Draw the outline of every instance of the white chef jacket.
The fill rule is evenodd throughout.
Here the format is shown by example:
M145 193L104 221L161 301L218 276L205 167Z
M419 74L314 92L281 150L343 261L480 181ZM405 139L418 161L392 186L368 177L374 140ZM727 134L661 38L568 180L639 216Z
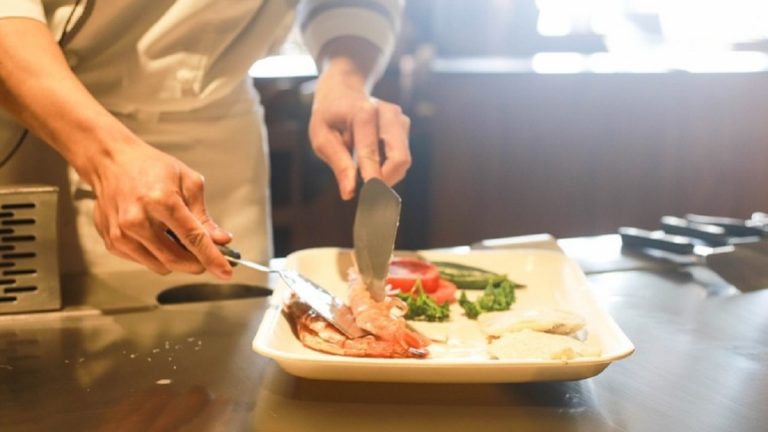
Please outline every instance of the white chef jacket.
M265 262L272 254L267 143L261 104L246 74L252 63L280 45L297 17L308 50L316 57L326 41L347 34L367 39L383 51L379 72L392 51L402 9L401 0L164 0L83 0L75 12L66 33L64 51L68 62L81 81L104 106L145 141L174 156L205 176L208 210L214 220L235 235L233 245L249 258ZM60 250L64 272L103 272L129 270L137 266L108 254L91 221L93 201L80 191L88 187L52 151L32 137L0 173L0 184L37 182L59 184L70 194L61 194L62 223ZM1 0L0 17L25 17L45 22L58 39L76 1L72 0ZM20 127L0 108L0 157L5 155L20 132Z

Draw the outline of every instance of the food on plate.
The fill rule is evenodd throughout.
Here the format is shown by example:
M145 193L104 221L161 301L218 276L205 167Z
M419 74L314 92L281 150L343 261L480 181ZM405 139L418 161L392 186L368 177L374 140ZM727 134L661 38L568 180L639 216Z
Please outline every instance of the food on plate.
M484 313L477 318L477 322L485 334L497 337L509 333L527 329L536 331L566 335L572 334L582 329L585 325L585 320L579 315L569 311L553 308L514 309L506 311Z
M396 257L391 260L387 282L398 297L411 305L411 312L406 315L407 320L443 321L449 318L450 310L445 304L455 302L458 289L476 289L481 288L486 291L475 301L471 301L463 294L460 303L468 317L476 318L481 312L507 310L515 300L513 289L524 286L511 280L504 274L499 274L475 267L449 262L434 262L413 258ZM424 295L432 299L440 309L434 305L428 299L424 299ZM416 297L411 300L408 296Z
M388 297L380 302L374 300L362 281L353 276L350 283L348 302L356 323L359 327L369 332L381 340L390 342L405 348L423 349L429 344L429 340L408 328L403 317L408 307L404 302L395 297Z
M301 342L307 347L321 352L343 356L393 358L422 358L427 356L428 352L424 347L418 348L405 345L389 340L383 340L372 335L351 339L339 331L307 305L299 301L297 297L293 296L284 306L284 310L293 324L295 333Z
M465 292L462 292L458 302L464 310L466 316L471 319L476 319L481 313L496 311L507 311L515 301L515 289L518 285L506 279L498 284L489 283L486 287L482 295L474 301L470 301Z
M438 306L456 302L457 286L449 281L442 279L435 265L427 261L411 258L396 257L391 260L387 282L390 286L391 292L406 302L409 294L421 299L425 294ZM423 317L421 313L411 314L412 319Z
M434 263L412 258L392 259L388 295L381 303L374 300L354 269L349 272L347 303L355 323L369 334L359 338L349 338L294 296L284 307L298 338L306 347L326 353L345 356L391 358L425 358L429 356L440 358L457 356L504 359L545 359L568 360L582 356L599 355L601 350L572 336L585 327L585 320L575 313L560 309L543 307L533 308L512 307L516 300L515 289L522 286L503 275L474 267L445 262ZM470 291L482 286L482 292Z
M301 342L309 348L331 354L360 357L409 358L422 358L428 356L429 352L426 347L431 343L428 338L408 328L404 316L408 310L408 305L397 297L388 297L380 302L374 300L363 283L354 272L350 272L349 288L347 302L356 325L371 334L358 338L350 338L339 331L307 305L299 301L296 296L291 296L284 306L285 313L293 324L294 331Z
M484 289L490 284L497 285L507 279L507 275L494 273L480 268L456 263L439 261L435 261L431 263L436 266L441 278L451 282L461 289ZM516 286L523 286L513 282L511 283Z
M399 293L395 296L406 304L407 310L404 316L405 320L417 321L440 322L450 319L450 302L446 300L439 302L426 294L422 289L420 281L417 281L415 286L410 293Z
M456 295L458 289L456 285L448 281L441 279L437 290L427 295L427 296L435 301L438 305L451 304L457 302ZM410 294L414 294L413 292Z
M526 329L521 331L508 333L491 341L488 346L488 351L491 357L502 360L517 359L571 360L577 357L594 356L600 356L600 349L590 344L568 336L535 331Z
M389 285L394 289L406 294L411 291L417 281L421 281L421 286L426 293L432 293L437 291L440 285L440 275L436 266L426 261L413 258L395 257L390 262L389 273L386 280Z

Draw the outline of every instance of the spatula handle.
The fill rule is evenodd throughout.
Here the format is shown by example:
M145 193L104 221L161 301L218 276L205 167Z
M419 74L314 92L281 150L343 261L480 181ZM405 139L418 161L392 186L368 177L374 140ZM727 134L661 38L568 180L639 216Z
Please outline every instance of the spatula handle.
M224 256L240 260L241 256L240 252L227 246L223 245L216 245L217 248ZM186 250L188 250L173 231L169 229L166 229L166 234L180 246ZM230 261L230 263L233 267L237 265L237 262Z

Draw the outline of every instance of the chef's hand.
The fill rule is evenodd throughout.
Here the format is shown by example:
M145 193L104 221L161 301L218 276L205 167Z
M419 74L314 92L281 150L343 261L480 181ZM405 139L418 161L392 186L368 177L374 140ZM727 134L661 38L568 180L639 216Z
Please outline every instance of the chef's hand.
M207 270L222 278L228 278L232 271L227 261L216 248L214 243L226 243L231 238L210 220L205 209L201 176L175 159L144 143L113 116L92 96L70 69L64 56L45 23L24 18L0 19L0 105L13 115L33 133L57 150L94 190L96 197L94 216L96 226L108 249L117 255L140 263L158 273L164 274L174 270L197 273ZM183 250L164 233L167 228L173 230L190 252ZM23 44L17 43L21 36Z
M358 167L364 181L374 177L380 178L391 187L403 178L411 164L411 158L408 139L410 121L398 105L374 99L369 96L366 73L355 63L344 57L338 57L327 62L317 84L309 127L309 137L315 153L331 167L337 180L341 197L346 200L354 197ZM379 142L381 142L384 154L380 154ZM358 164L353 160L353 152Z
M231 278L232 268L216 247L216 244L225 244L231 240L230 234L216 225L208 215L204 201L204 181L202 176L176 159L152 147L131 134L123 137L133 142L124 143L108 156L99 156L84 169L85 179L93 187L96 197L93 216L95 225L107 248L113 254L142 264L156 273L165 274L174 271L200 274L206 270L223 279ZM166 233L167 228L173 231L187 250L179 246Z

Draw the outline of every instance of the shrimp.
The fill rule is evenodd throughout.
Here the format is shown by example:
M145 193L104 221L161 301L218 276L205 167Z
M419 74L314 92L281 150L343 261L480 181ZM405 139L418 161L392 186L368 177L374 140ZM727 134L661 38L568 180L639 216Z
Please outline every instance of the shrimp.
M429 352L425 349L419 349L411 347L406 347L391 341L381 340L372 335L351 339L340 332L308 306L293 297L285 306L284 310L292 319L299 340L308 347L318 351L336 355L360 357L407 358L419 358L426 357Z
M363 283L353 276L350 279L350 288L348 301L357 325L383 340L393 342L404 348L422 349L430 343L429 339L407 328L404 316L408 308L403 301L395 297L388 297L379 303L373 299Z

